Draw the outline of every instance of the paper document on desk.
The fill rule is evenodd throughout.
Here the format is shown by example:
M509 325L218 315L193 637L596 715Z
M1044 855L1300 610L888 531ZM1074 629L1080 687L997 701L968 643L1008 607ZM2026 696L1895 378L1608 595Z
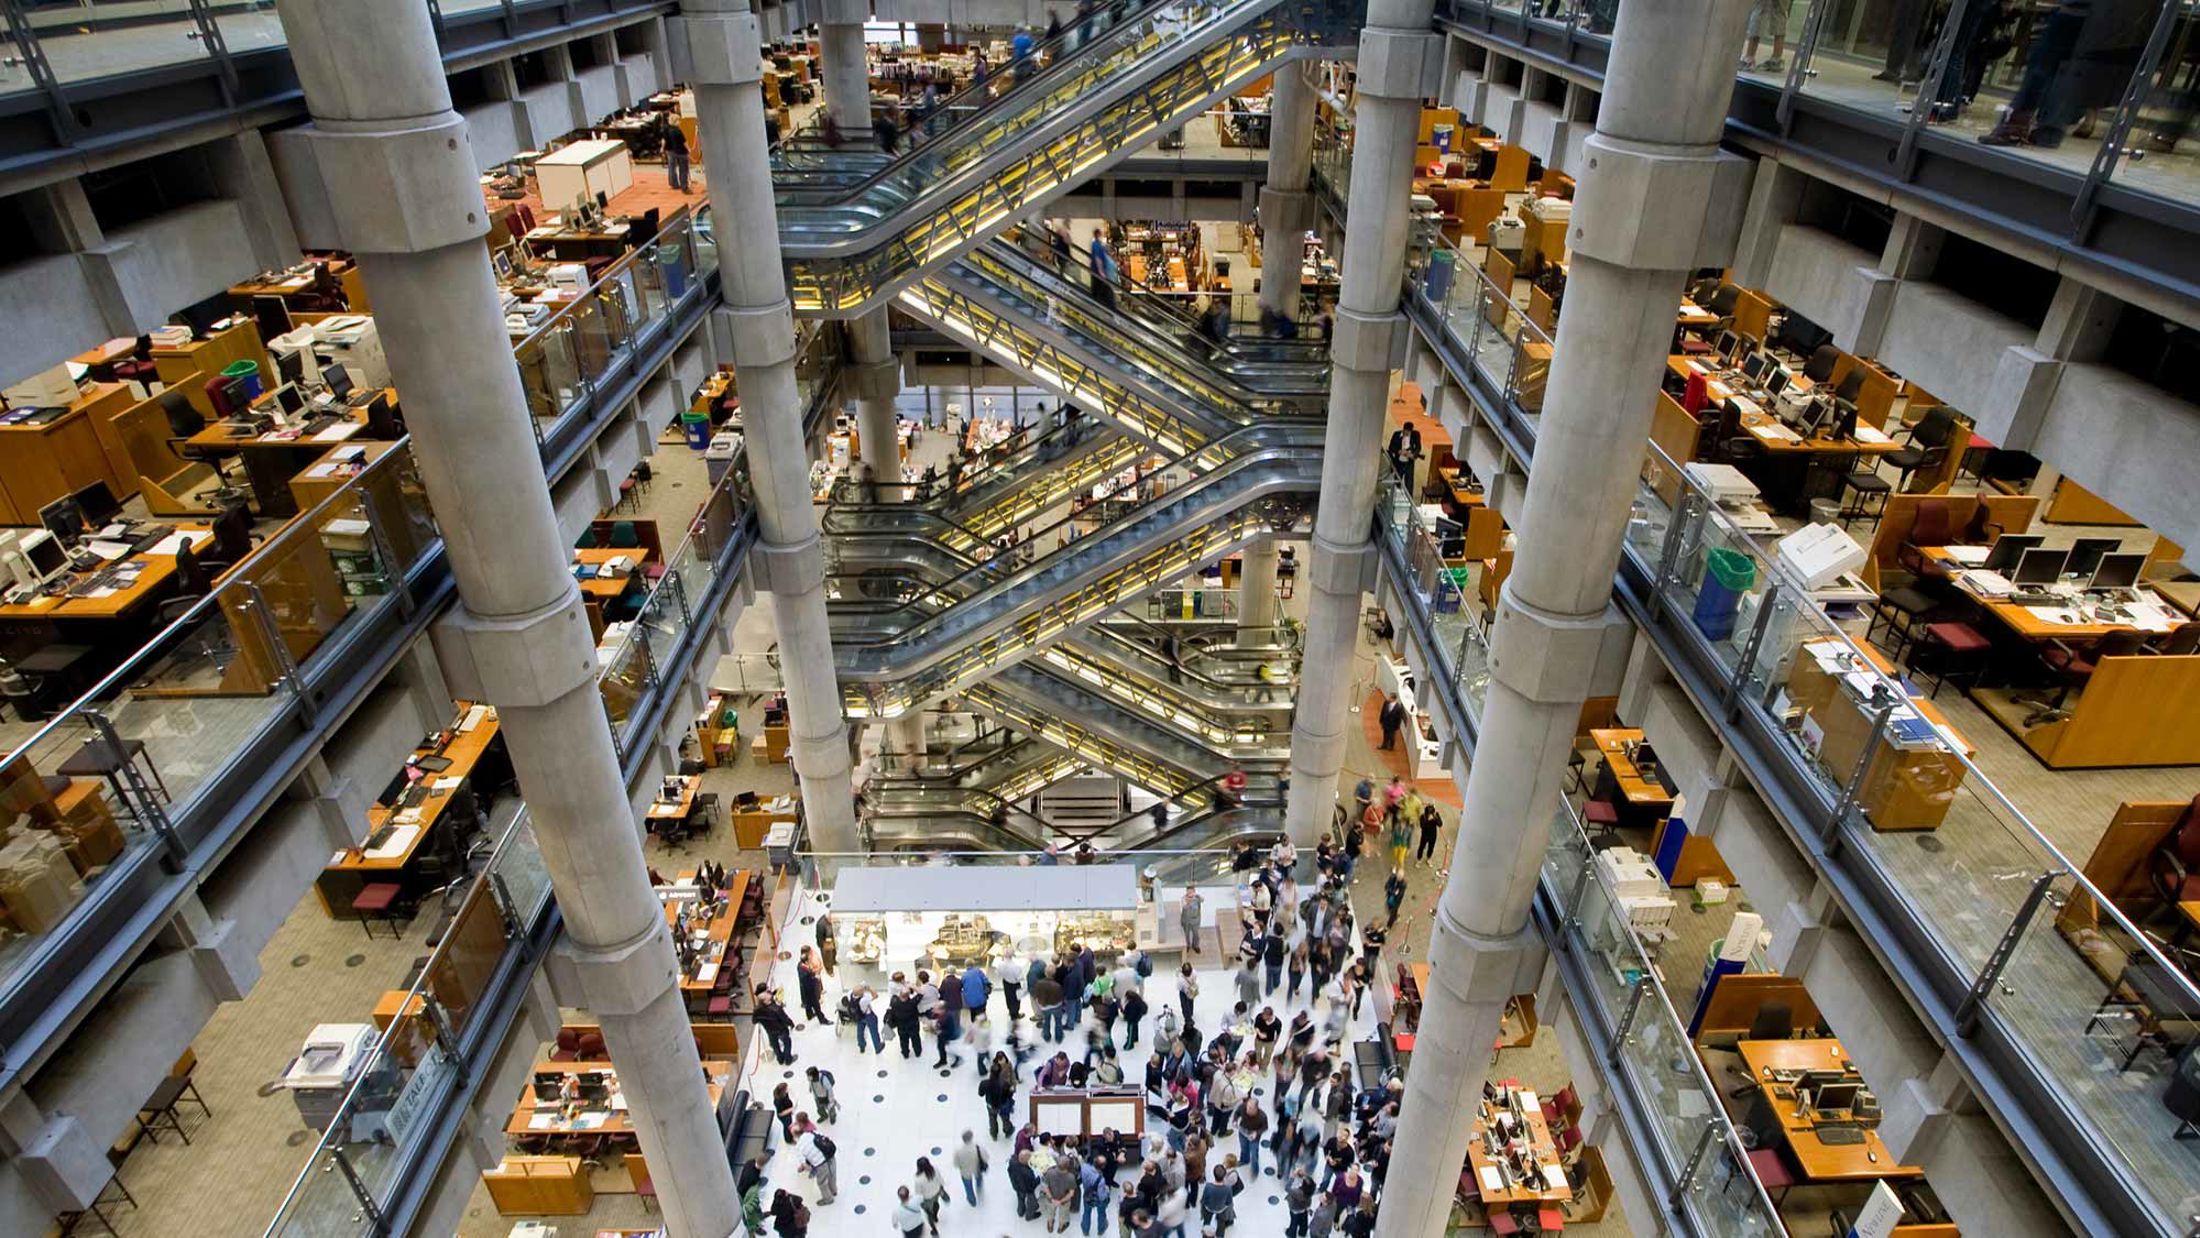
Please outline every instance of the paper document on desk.
M1800 436L1786 426L1778 424L1774 424L1757 427L1755 432L1763 437L1784 442L1801 442Z
M1569 1185L1563 1169L1558 1166L1546 1165L1541 1167L1542 1178L1547 1189L1554 1191L1567 1189Z
M366 851L364 855L374 859L389 859L402 855L419 835L420 831L417 826L405 825L394 829L381 847Z
M363 427L357 422L343 422L324 429L311 437L315 442L335 442L345 440L357 433Z
M1483 1192L1487 1195L1502 1193L1506 1188L1502 1177L1494 1167L1484 1166L1479 1168L1477 1176Z
M708 984L714 982L719 970L719 963L708 963L697 968L696 977L698 982Z
M463 733L469 733L476 729L482 722L492 716L492 708L484 704L477 704L469 708L458 728Z
M1990 598L2005 598L2013 592L2014 586L2009 580L1998 572L1984 569L1975 569L1964 571L1958 580L1962 587L1978 596Z
M1893 441L1888 435L1875 427L1860 422L1855 428L1853 435L1857 442L1869 445L1878 445L1887 444Z
M148 549L145 553L168 555L177 555L183 546L188 545L195 549L201 547L213 539L211 531L188 530L178 532L163 538Z
M554 1113L537 1112L531 1115L528 1122L528 1129L535 1131L555 1129L559 1126L559 1117Z
M449 793L456 790L463 782L462 778L454 776L447 776L432 780L431 787L434 793Z
M96 538L86 542L86 548L106 561L112 562L127 556L130 552L129 544Z

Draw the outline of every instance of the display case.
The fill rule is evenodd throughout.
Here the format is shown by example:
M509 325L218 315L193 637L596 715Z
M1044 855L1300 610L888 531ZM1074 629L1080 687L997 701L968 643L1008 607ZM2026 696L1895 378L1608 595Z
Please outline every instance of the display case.
M1090 947L1105 966L1136 944L1138 901L1135 867L1129 865L843 867L837 876L832 905L840 944L839 963L857 968L859 978L881 981L896 971L955 972L974 965L988 967L1005 957L1034 958Z

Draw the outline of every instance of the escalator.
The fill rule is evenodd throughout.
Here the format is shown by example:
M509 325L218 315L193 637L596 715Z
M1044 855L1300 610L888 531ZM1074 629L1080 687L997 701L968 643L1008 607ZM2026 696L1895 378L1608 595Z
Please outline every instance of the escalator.
M1099 617L1263 536L1293 531L1306 519L1320 475L1319 430L1308 426L1276 425L1241 429L1178 461L1186 478L1178 487L1133 508L1095 532L1025 562L1010 554L992 554L938 585L915 589L903 579L912 554L954 554L971 538L932 513L884 507L826 514L836 566L826 576L835 651L850 717L897 717L918 703L963 687L1059 638L1072 626ZM986 546L967 555L974 560L991 551Z
M1060 196L1298 54L1324 49L1339 55L1355 44L1365 0L1173 0L1139 9L1130 18L954 124L944 133L853 183L831 171L790 170L778 195L782 248L789 265L789 292L798 311L840 316L855 313Z
M1146 454L1146 447L1103 426L1051 427L1026 434L1020 445L991 448L955 475L951 486L946 475L936 473L928 490L919 483L883 482L874 484L868 497L861 482L844 476L834 483L833 502L837 509L873 506L882 501L901 507L915 506L939 514L988 540L1063 503Z

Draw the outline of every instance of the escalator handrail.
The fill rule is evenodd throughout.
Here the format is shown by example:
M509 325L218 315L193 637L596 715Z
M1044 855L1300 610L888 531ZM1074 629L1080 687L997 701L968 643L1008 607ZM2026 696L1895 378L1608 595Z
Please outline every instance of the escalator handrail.
M863 188L830 204L784 204L781 209L782 248L789 256L813 259L851 258L876 248L881 230L889 235L941 212L940 197L959 198L1029 155L1031 147L1048 143L1126 101L1142 88L1134 79L1146 65L1160 65L1164 72L1178 67L1173 61L1150 54L1134 58L1129 71L1115 73L1065 106L1054 109L1011 140L1004 141L971 162L940 175L921 172L922 185L885 210L869 213L863 226L849 231L789 232L802 209L862 210L855 202L891 178L911 175L901 159L867 180ZM1117 26L1095 41L1095 46L1114 40L1171 4L1204 10L1194 23L1185 25L1167 45L1171 50L1188 49L1194 57L1245 25L1259 21L1291 0L1166 0L1141 17ZM998 127L992 124L970 124L974 132ZM1126 42L1135 46L1144 35Z
M1043 87L1058 69L1113 32L1149 15L1151 10L1178 0L1150 0L1110 19L1109 29L1083 39L1072 49L1068 41L1080 33L1073 21L1055 37L1040 36L1030 54L1042 67L1027 80L1013 80L1017 59L1012 56L999 67L990 67L987 76L939 100L932 115L952 113L958 116L951 125L929 131L920 141L916 136L923 122L912 123L901 134L910 141L905 155L888 157L892 159L914 157L926 148L956 136L965 126L992 119L989 115L996 105L1022 104L1028 100L1015 97L1034 87ZM813 144L802 140L814 132L828 151L838 149L823 142L826 109L821 107L782 142L782 147L800 141L805 151ZM843 135L843 141L873 153L884 154L871 140L870 129L859 135ZM1013 82L1008 90L996 93L991 90L1005 76ZM877 112L877 95L870 96L870 111ZM783 167L775 161L773 172L776 180ZM787 167L787 171L801 172L813 170ZM982 100L972 100L979 92L986 92Z
M1045 445L1068 433L1067 426L1052 426L1036 437L1027 436L1024 444L999 461L981 464L960 472L957 486L952 490L947 489L942 474L932 497L921 499L914 496L919 483L904 481L874 481L874 488L882 492L890 488L897 488L904 492L904 498L898 506L946 505L956 497L972 495L978 488L993 480L1003 469L1033 462L1022 460L1025 455L1041 451ZM860 480L843 475L834 481L830 499L835 506L871 506L862 500Z
M979 575L1008 566L1008 575L985 583L977 590L1004 584L1023 573L1035 573L1043 566L1078 543L1074 542L1046 552L1021 565L1003 562L1015 556L1005 551L974 564L947 581L935 584L916 594L873 609L865 608L866 599L836 599L836 608L846 613L867 613L874 616L904 611L918 611L920 621L971 598L954 596L948 591ZM1267 454L1263 452L1237 453L1231 440L1270 428L1262 426L1248 426L1177 457L1148 473L1148 477L1175 467L1193 457L1222 452L1224 457L1213 467L1194 475L1193 480L1139 503L1109 522L1110 527L1142 518L1212 478L1227 472L1235 462ZM941 516L919 510L910 514L930 518L949 525L981 544L990 546L991 542ZM1078 517L1074 513L1044 526L1025 539L1026 544L1044 541L1043 535ZM825 512L825 532L842 538L862 535L833 529L834 510ZM945 604L937 610L922 610L917 604L938 594ZM1091 535L1095 539L1107 536L1107 526ZM908 534L889 534L904 539Z

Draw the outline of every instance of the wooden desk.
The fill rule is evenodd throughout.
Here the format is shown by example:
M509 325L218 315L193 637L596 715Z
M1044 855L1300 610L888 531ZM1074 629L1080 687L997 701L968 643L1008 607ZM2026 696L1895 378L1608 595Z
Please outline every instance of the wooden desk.
M1719 320L1718 315L1697 305L1693 301L1683 298L1676 319L1677 325L1686 328L1698 329L1716 324Z
M1486 1155L1482 1138L1490 1122L1491 1103L1485 1100L1480 1104L1468 1146L1467 1173L1473 1179L1485 1205L1558 1204L1570 1201L1574 1192L1563 1180L1555 1187L1545 1185L1539 1189L1525 1183L1492 1192L1481 1179L1481 1171L1486 1167L1495 1170L1497 1164ZM1528 1134L1528 1143L1538 1165L1562 1166L1553 1136L1539 1104L1522 1104L1522 1115Z
M544 1061L535 1063L506 1129L508 1134L557 1138L563 1136L631 1135L634 1129L625 1110L620 1108L592 1111L606 1114L602 1123L583 1126L562 1114L554 1104L541 1105L538 1109L552 1120L542 1126L532 1125L538 1108L533 1089L534 1076L546 1074L576 1074L600 1072L606 1076L613 1095L617 1095L616 1070L610 1061ZM712 1104L718 1106L732 1078L735 1062L705 1061L703 1067Z
M2088 616L2084 621L2065 623L2041 616L2034 608L2004 599L1989 599L1962 586L1963 574L1959 568L1950 571L1965 596L2020 638L2029 641L2063 640L2089 642L2113 632L2131 630L2165 632L2182 620L2182 611L2149 586L2140 586L2142 597L2158 602L2165 613L2165 624L2149 626ZM1955 565L1944 547L1921 548L1927 558L1940 563ZM2075 609L2067 607L2045 608L2060 611Z
M72 597L65 593L16 604L0 604L0 620L46 619L51 620L116 620L131 615L141 607L164 596L176 570L176 555L146 552L118 561L122 563L140 562L144 566L131 584L103 597ZM212 530L204 525L175 526L178 533L190 534L195 551L212 541ZM72 585L90 573L73 573L63 578ZM113 565L102 565L95 572Z
M342 489L375 463L398 448L398 443L366 440L339 444L329 448L288 481L288 488L300 511L309 511ZM395 471L384 471L388 483L386 500L381 486L372 487L379 512L387 521L402 510L402 500L397 492ZM341 471L336 468L339 457L355 455L363 460L360 471Z
M245 315L236 319L231 325L209 334L206 338L175 347L154 347L153 354L156 370L164 386L183 388L191 405L210 421L220 419L203 387L233 362L249 360L258 364L264 390L274 387L275 369L254 320Z
M134 488L134 477L127 481L115 470L100 431L100 422L138 403L125 383L91 383L63 412L31 422L0 424L0 524L37 525L41 507L96 482L106 483L117 499L126 500Z
M725 967L734 965L732 945L739 930L740 910L755 875L746 869L733 873L726 895L726 910L714 918L707 928L694 967L683 970L678 984L685 997L711 992L717 978L717 971L705 976L702 969L707 966ZM662 906L668 928L675 923L679 903L665 898Z
M289 518L300 511L289 484L310 465L307 461L325 456L330 449L353 439L364 431L366 414L363 405L344 410L342 420L315 434L278 437L282 430L258 434L233 432L226 421L214 421L185 441L187 446L209 452L237 453L244 462L248 482L263 516Z
M617 599L642 578L642 568L646 559L646 549L637 547L620 549L598 548L577 548L572 552L573 562L595 569L615 559L623 557L631 562L631 567L626 573L615 576L590 576L577 581L584 595L600 603Z
M1646 738L1643 730L1632 728L1591 729L1590 736L1602 755L1606 767L1612 774L1620 792L1631 806L1646 809L1670 809L1674 797L1655 781L1644 778L1628 754L1626 744L1643 742Z
M455 734L441 755L450 765L445 769L424 775L431 788L438 779L459 779L449 790L431 790L418 806L417 830L403 847L387 855L371 856L356 847L342 852L325 867L315 887L331 917L348 918L351 900L367 883L399 881L427 841L433 836L444 812L469 778L499 733L499 720L491 713L472 730ZM368 809L367 817L370 833L391 821L397 811L377 803ZM425 743L414 750L413 758L434 755ZM472 703L459 702L453 717L462 717Z
M675 822L685 820L693 810L700 785L700 777L693 775L677 775L682 783L681 795L675 800L667 800L661 797L653 799L645 815L649 822Z
M1906 702L1937 728L1942 740L1934 744L1905 747L1883 734L1871 750L1870 765L1858 790L1858 802L1875 831L1936 829L1951 808L1967 770L1961 758L1945 744L1951 735L1966 757L1976 750L1929 700L1913 696ZM1822 667L1814 653L1832 640L1806 642L1793 657L1788 686L1790 701L1802 706L1821 729L1820 759L1841 778L1857 767L1872 739L1874 714ZM1877 651L1865 645L1863 654L1879 672L1891 676L1896 672Z
M1751 1077L1765 1087L1765 1094L1782 1125L1791 1153L1806 1179L1815 1182L1853 1182L1924 1177L1924 1169L1900 1164L1875 1130L1866 1130L1861 1143L1829 1146L1815 1134L1811 1120L1797 1116L1794 1097L1788 1086L1771 1082L1769 1071L1842 1070L1847 1056L1836 1039L1785 1040L1742 1040L1735 1047Z
M594 1193L588 1171L579 1156L538 1156L506 1155L495 1168L483 1172L482 1181L500 1216L583 1216L593 1208Z

